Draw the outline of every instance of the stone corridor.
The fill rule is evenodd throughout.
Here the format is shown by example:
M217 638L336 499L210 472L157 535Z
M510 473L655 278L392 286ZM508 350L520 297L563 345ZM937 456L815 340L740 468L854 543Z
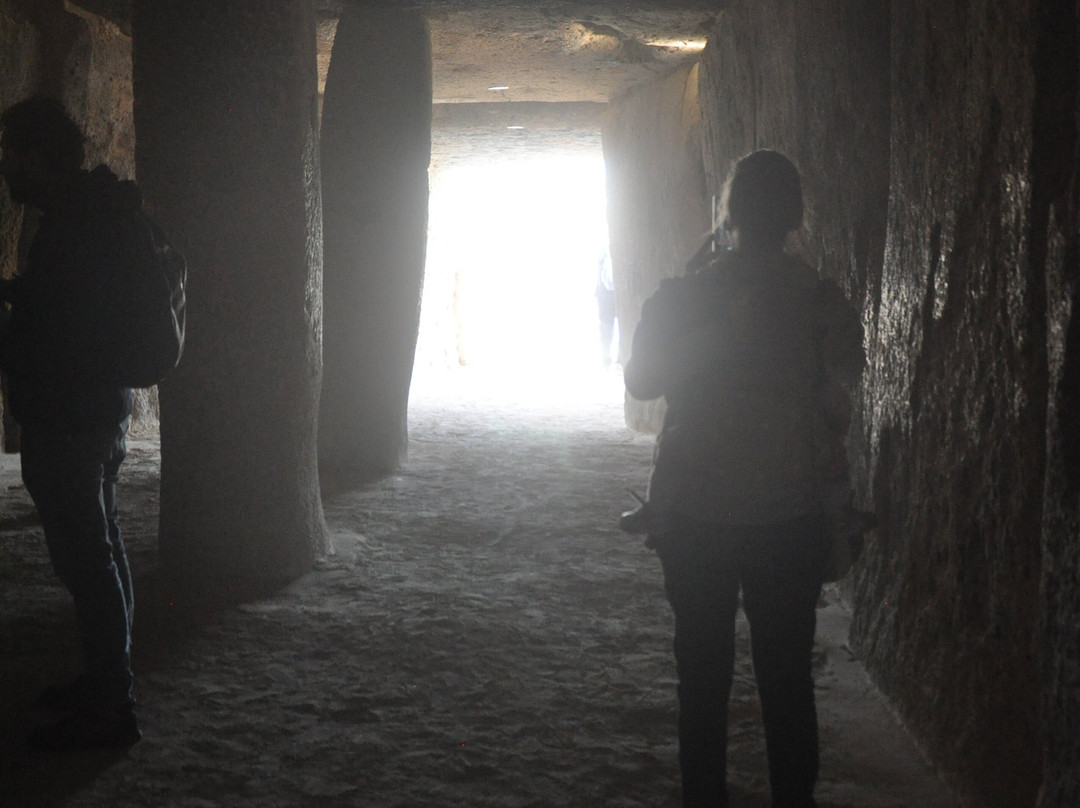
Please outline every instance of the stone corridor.
M0 456L0 806L113 806L191 807L552 808L678 806L672 626L656 559L638 540L618 532L614 521L646 479L653 439L622 427L621 383L617 373L511 391L498 389L499 380L465 371L417 385L411 406L409 459L400 472L364 487L323 480L325 508L335 550L313 572L275 593L239 593L229 602L183 598L156 572L157 442L134 441L122 484L125 528L137 580L136 674L144 739L125 755L33 756L21 744L34 719L28 705L41 684L73 673L76 638L69 598L52 575L33 510L19 481L18 456ZM953 803L845 647L849 616L828 592L820 610L816 662L823 763L818 794L822 808L946 808ZM765 808L768 803L762 736L743 620L731 726L731 780L735 808Z

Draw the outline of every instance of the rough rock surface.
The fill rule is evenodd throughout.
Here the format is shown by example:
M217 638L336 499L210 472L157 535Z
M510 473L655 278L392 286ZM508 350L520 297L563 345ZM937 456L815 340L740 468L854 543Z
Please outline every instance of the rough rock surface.
M132 179L135 175L135 139L132 106L131 39L110 22L83 11L67 60L67 82L61 97L66 108L81 125L87 138L87 166L106 163L121 179Z
M859 580L854 637L870 669L955 786L964 805L987 807L1032 805L1042 776L1036 645L1046 408L1045 284L1042 267L1032 266L1028 235L1030 222L1033 80L1030 30L1031 4L911 4L898 5L893 14L892 161L887 244L882 278L870 300L868 339L870 358L864 401L875 502L883 522Z
M37 83L37 58L40 35L37 29L18 7L0 3L0 108L5 108L28 95ZM0 276L7 278L15 274L18 267L17 247L23 222L22 207L11 204L5 189L0 195Z
M322 239L317 150L314 22L306 2L252 2L240 7L180 1L138 3L133 28L138 173L145 195L189 261L188 329L185 359L160 387L162 418L162 559L172 568L203 577L285 579L308 570L325 537L316 466L316 425L320 369Z
M321 81L325 79L338 19L350 4L384 10L403 19L419 11L431 25L434 62L437 66L434 96L437 103L475 103L493 100L490 87L508 85L510 90L498 99L519 102L604 102L638 84L694 60L720 4L715 0L636 0L604 1L549 0L539 3L523 0L392 0L352 4L349 0L314 0L319 17L319 61ZM133 0L77 0L77 4L109 19L128 31Z
M681 66L692 64L705 43L705 35L719 8L715 0L675 0L618 2L524 2L520 0L475 0L465 3L448 0L386 0L373 4L402 19L417 11L427 19L431 33L433 72L433 95L437 106L465 107L492 103L508 111L521 106L526 129L507 133L505 124L480 117L467 124L460 118L455 119L450 137L468 141L478 149L541 152L579 148L583 141L593 144L599 125L578 128L579 116L563 104L599 104ZM320 92L325 84L338 21L348 4L342 0L317 0ZM118 23L125 30L129 28L131 0L79 0L79 4ZM459 150L440 150L440 120L435 115L436 158L461 159ZM555 105L539 123L532 112L542 103ZM566 111L563 121L553 120Z
M417 335L426 243L431 127L431 68L427 28L421 15L368 9L350 9L339 24L333 62L327 83L322 124L322 153L325 230L323 389L320 406L319 464L323 470L370 476L394 470L403 459L407 444L406 413Z
M22 6L3 1L0 5L0 110L31 93L39 80L37 56L40 48L40 33ZM10 278L18 271L20 260L19 250L21 234L24 228L24 208L11 202L5 189L0 192L0 277ZM2 446L4 451L18 451L18 427L5 408L3 413L2 430Z
M1080 104L1080 6L1074 1L1040 5L1035 28L1035 91L1032 158L1031 261L1033 271L1045 266L1048 391L1046 487L1042 520L1042 571L1039 636L1045 752L1040 808L1062 808L1080 804L1080 656L1080 489L1080 227L1080 124L1076 112Z
M787 154L798 166L803 178L806 213L802 229L795 234L790 245L823 274L840 282L856 305L862 304L870 273L880 268L884 239L884 223L888 186L889 66L888 57L889 11L877 4L836 1L810 6L789 0L775 4L738 3L722 14L701 59L701 92L704 161L709 194L718 194L734 162L754 149L775 148Z

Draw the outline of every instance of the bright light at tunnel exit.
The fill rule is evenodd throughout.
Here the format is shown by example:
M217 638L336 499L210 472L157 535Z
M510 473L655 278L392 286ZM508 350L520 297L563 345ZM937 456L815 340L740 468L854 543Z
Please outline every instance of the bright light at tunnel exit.
M551 158L449 168L433 177L429 209L429 237L415 375L462 367L489 371L508 384L568 383L604 373L595 292L607 240L603 159L599 156Z

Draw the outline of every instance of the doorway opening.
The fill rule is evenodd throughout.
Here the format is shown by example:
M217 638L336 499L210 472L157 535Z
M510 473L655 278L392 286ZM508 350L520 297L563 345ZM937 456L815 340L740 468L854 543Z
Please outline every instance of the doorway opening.
M606 200L603 156L578 154L455 165L439 171L432 178L429 212L429 237L414 383L446 383L447 378L497 382L500 388L531 393L552 388L564 396L601 384L616 372L610 368L614 338L606 346L609 362L604 361L598 314L597 287L607 248Z

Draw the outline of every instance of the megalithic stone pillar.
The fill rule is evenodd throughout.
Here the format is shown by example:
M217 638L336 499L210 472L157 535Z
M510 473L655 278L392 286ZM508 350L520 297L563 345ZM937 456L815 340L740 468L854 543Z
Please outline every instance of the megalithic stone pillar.
M325 312L324 379L320 409L319 460L322 470L357 477L373 476L393 470L403 461L407 446L407 406L419 321L419 310L426 246L432 93L430 37L425 19L417 12L347 6L336 33L324 94L321 140L325 234Z
M168 569L201 577L269 581L289 579L308 570L327 542L317 474L317 407L320 378L321 294L321 222L317 138L317 83L315 21L309 0L135 0L133 15L134 106L137 175L151 209L185 254L189 263L187 344L181 364L161 385L161 498L160 557Z

